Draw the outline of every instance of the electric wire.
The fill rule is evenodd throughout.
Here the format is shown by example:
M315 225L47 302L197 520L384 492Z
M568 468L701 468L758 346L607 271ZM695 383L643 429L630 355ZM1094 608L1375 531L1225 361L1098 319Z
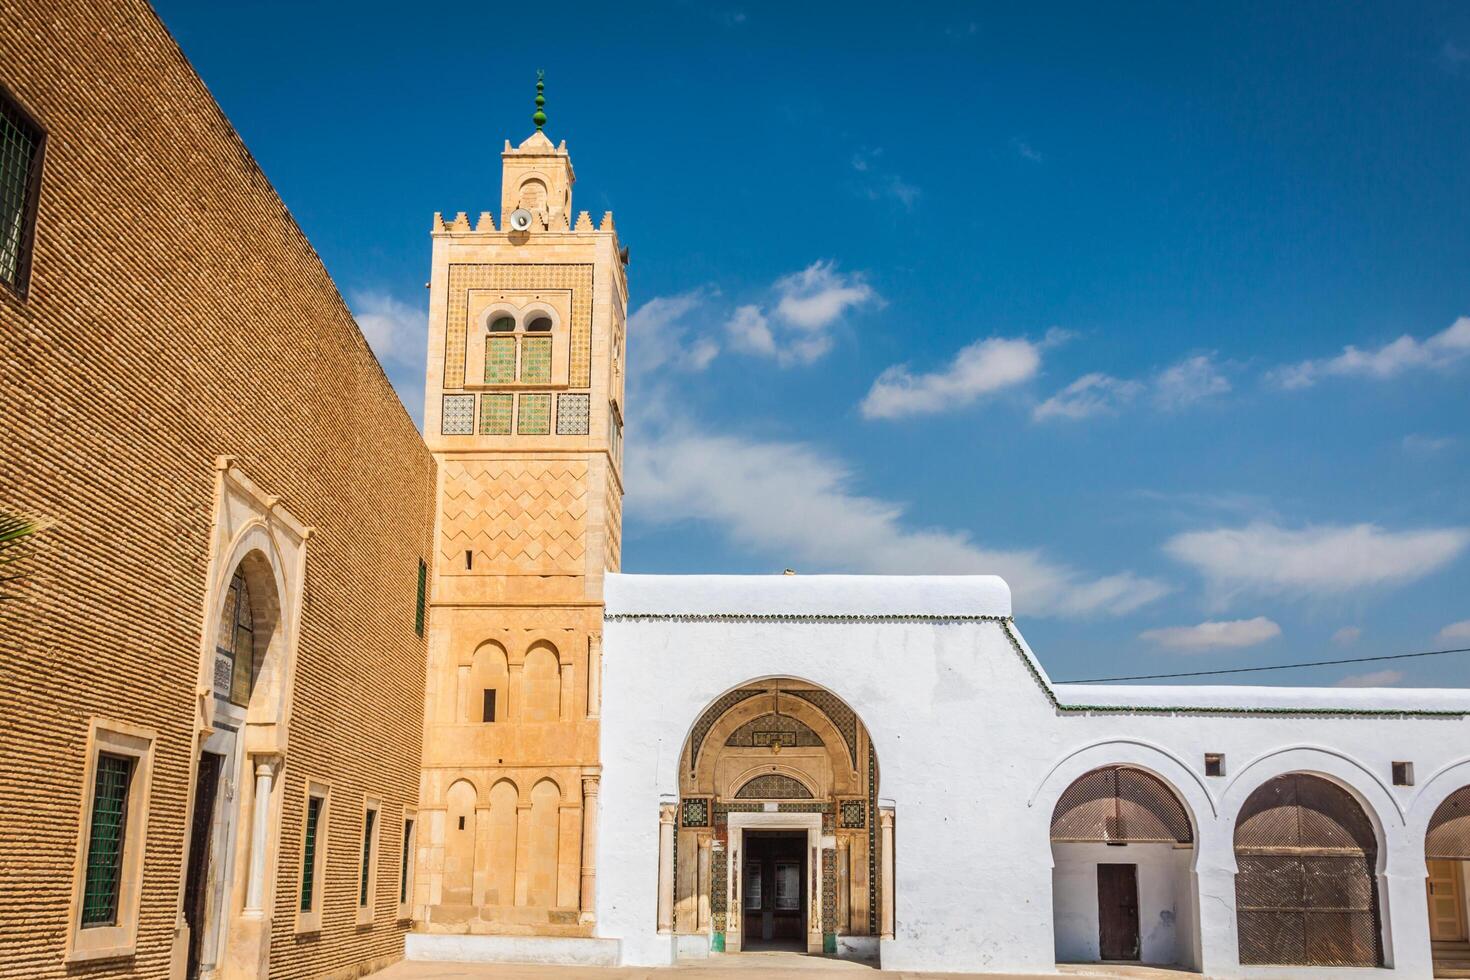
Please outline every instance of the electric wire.
M1274 665L1171 673L1061 680L1052 681L1056 684L1082 684L1181 678L1295 669L1324 666L1400 660L1470 652L1470 647L1399 654L1316 661Z

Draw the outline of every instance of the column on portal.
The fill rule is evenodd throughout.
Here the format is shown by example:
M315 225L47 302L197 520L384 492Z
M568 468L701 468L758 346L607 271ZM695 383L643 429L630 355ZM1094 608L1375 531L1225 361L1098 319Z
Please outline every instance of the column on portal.
M658 875L657 927L658 933L673 933L674 892L674 853L676 806L672 803L662 803L659 809L659 852Z
M711 839L707 836L701 836L698 841L698 852L696 886L696 930L704 931L709 929L711 920L710 897L711 877Z
M836 891L835 899L837 932L842 933L851 933L850 881L849 869L850 853L849 836L843 835L837 838L835 887Z
M582 822L581 871L579 905L581 923L593 922L595 915L595 876L596 842L599 796L599 775L595 773L584 773L582 777Z
M266 869L266 858L270 802L276 775L280 765L280 757L273 755L254 756L254 790L247 886L244 911L249 915L263 915Z
M880 812L881 842L881 892L880 939L893 939L895 931L894 888L894 812L892 808L881 808Z
M1235 873L1236 869L1232 826L1225 820L1199 819L1195 843L1196 852L1191 873L1193 909L1195 917L1196 944L1186 962L1181 956L1181 964L1208 975L1232 975L1239 971L1238 925L1236 911Z

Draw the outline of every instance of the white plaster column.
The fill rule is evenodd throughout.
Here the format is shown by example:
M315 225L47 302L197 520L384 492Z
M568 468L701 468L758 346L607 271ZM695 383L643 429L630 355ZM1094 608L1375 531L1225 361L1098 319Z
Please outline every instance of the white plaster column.
M892 808L882 808L879 813L881 832L881 900L880 939L893 939L895 934L894 883L894 812Z
M601 662L602 656L600 635L589 636L588 653L586 718L598 718L600 714L601 684Z
M672 803L662 803L660 807L657 919L657 931L662 934L673 933L674 885L674 853L676 805Z
M599 775L585 773L582 777L582 836L579 904L580 908L579 920L584 923L591 922L595 918L596 847L599 783Z
M272 755L254 756L255 782L251 828L250 854L244 912L250 915L263 915L270 803L276 775L280 765L280 757Z
M696 929L705 931L710 925L711 847L711 841L709 837L701 837L698 842L698 853L696 883Z

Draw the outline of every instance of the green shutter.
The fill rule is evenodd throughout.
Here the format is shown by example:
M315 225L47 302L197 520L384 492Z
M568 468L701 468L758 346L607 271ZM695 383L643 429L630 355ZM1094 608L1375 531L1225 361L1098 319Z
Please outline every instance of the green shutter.
M507 336L492 336L486 338L484 382L489 384L510 383L515 382L516 338Z
M313 907L318 830L323 800L320 796L308 798L303 855L303 864L300 906L300 911L309 912Z
M122 862L125 839L128 798L135 759L101 752L98 756L88 844L81 926L114 926L117 921Z
M552 339L548 337L526 337L521 342L521 369L520 378L521 382L542 384L551 382L552 352Z

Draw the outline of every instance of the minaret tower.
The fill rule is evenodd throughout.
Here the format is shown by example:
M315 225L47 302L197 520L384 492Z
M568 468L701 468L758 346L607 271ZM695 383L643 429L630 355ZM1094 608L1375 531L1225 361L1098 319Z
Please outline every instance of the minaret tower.
M504 147L499 219L484 211L472 225L466 214L433 221L425 437L438 463L439 500L432 588L418 871L413 910L421 930L584 936L592 932L598 757L599 673L604 573L619 568L621 509L621 435L627 290L624 262L610 211L595 227L587 212L572 212L573 170L565 142L555 145L545 134L544 84L538 75L534 132L516 147Z

